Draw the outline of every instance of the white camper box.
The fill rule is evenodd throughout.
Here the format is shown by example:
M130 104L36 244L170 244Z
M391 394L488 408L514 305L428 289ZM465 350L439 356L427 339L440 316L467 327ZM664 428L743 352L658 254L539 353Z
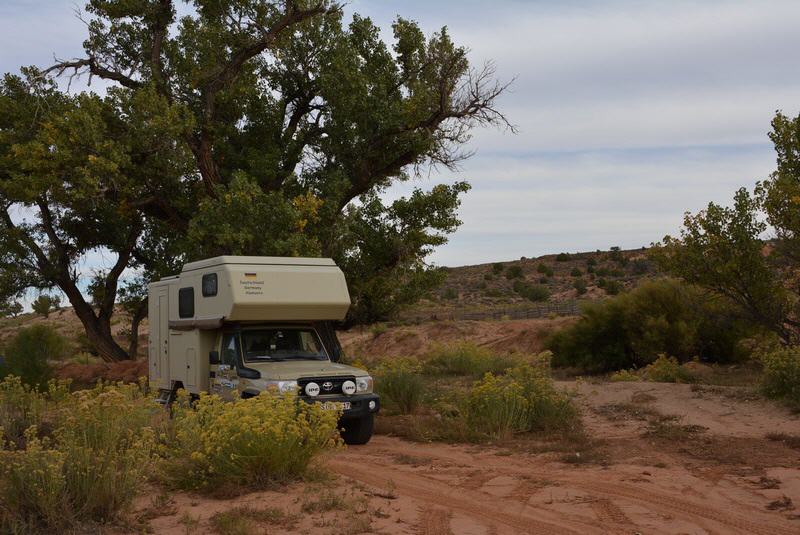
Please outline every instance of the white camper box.
M186 264L179 275L165 278L149 285L149 375L151 387L170 391L178 382L191 393L208 392L210 371L209 352L218 347L223 325L229 322L247 323L260 322L300 322L344 319L351 302L344 275L331 259L234 256L221 256Z

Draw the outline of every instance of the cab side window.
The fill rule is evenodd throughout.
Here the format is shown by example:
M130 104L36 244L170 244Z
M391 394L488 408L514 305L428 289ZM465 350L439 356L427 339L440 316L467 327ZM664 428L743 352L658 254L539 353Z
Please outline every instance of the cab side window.
M223 334L222 347L222 352L220 356L220 363L235 368L237 365L239 352L238 337L235 333Z

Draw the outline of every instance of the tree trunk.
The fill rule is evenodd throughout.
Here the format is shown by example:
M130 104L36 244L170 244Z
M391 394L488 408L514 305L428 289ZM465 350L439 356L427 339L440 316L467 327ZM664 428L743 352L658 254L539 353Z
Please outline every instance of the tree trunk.
M88 339L97 351L99 356L106 362L114 362L126 360L130 360L130 356L112 337L109 321L103 321L95 315L94 310L84 299L74 284L60 284L61 289L67 294L74 311L84 327Z
M133 313L131 317L131 329L129 342L128 354L132 360L137 358L139 341L138 339L139 335L139 326L142 320L146 317L147 313L148 302L145 298L139 305Z

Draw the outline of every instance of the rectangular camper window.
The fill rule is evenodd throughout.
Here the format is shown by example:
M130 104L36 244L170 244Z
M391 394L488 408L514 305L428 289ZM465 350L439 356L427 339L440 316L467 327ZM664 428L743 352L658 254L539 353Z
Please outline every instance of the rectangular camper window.
M216 273L212 273L203 275L202 280L202 293L203 297L212 297L217 295L217 285L218 281Z
M179 307L179 318L190 318L194 316L194 287L180 288L178 293Z

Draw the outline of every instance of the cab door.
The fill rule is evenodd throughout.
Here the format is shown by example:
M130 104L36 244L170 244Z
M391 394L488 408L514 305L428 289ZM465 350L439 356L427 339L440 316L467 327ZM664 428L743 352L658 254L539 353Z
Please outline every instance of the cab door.
M210 366L213 376L210 380L211 392L227 400L232 400L239 397L238 387L239 385L239 380L237 372L237 366L240 348L239 347L238 335L234 333L227 333L223 335L221 344L218 364Z

